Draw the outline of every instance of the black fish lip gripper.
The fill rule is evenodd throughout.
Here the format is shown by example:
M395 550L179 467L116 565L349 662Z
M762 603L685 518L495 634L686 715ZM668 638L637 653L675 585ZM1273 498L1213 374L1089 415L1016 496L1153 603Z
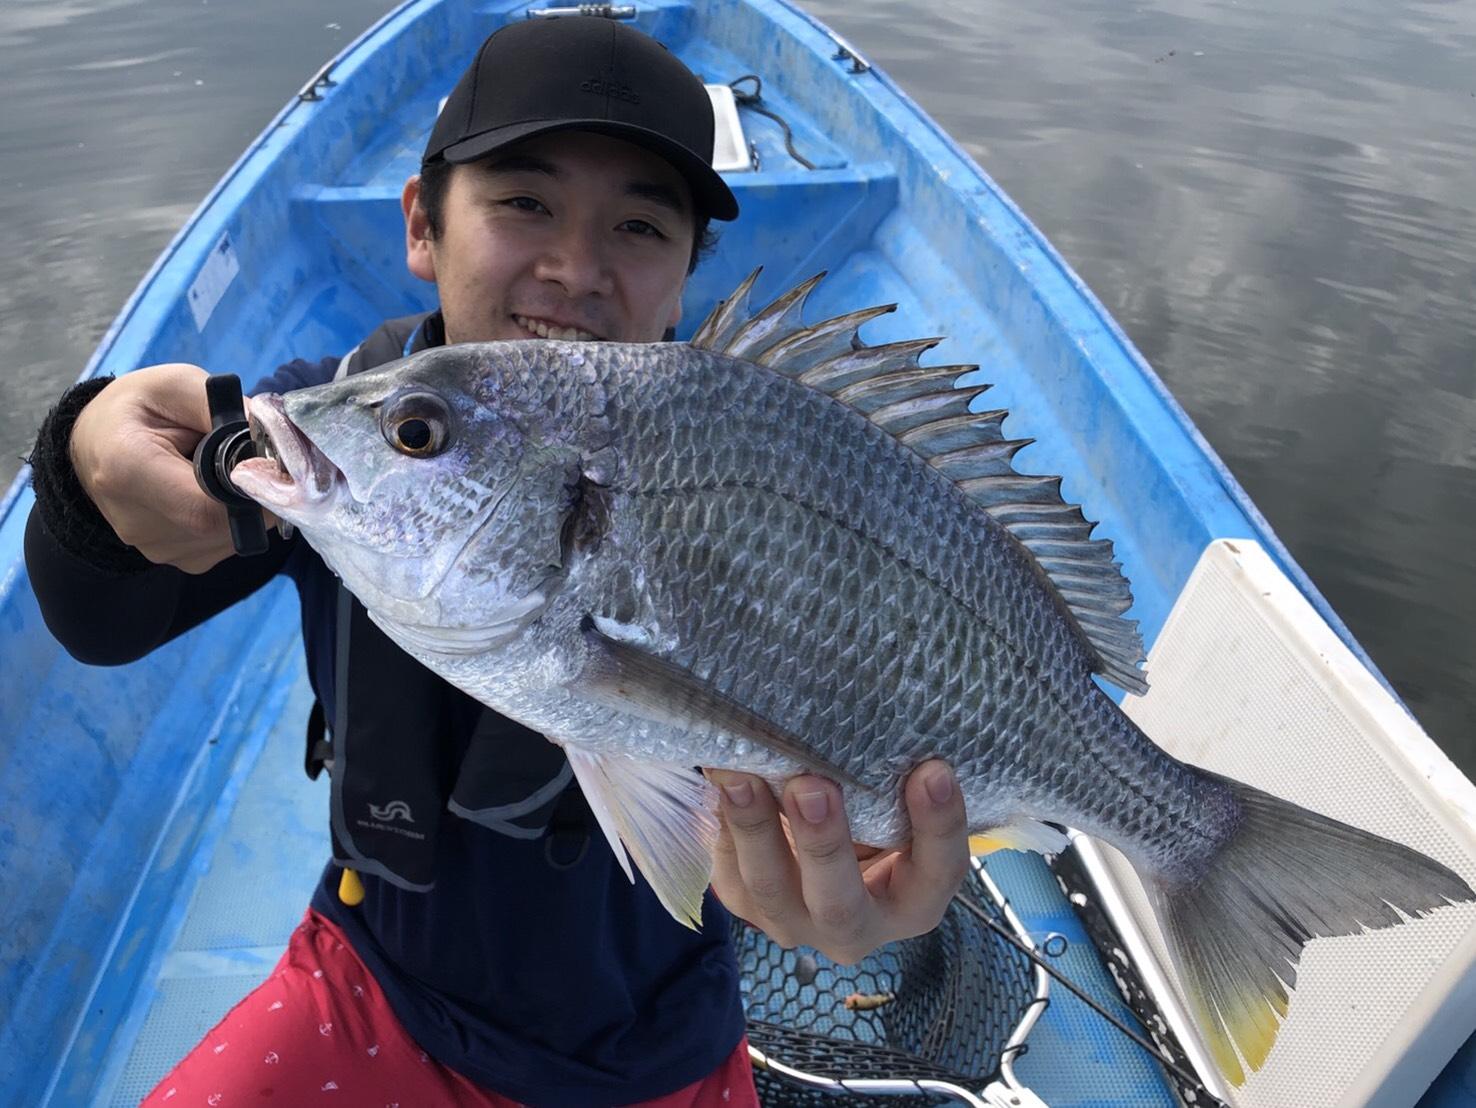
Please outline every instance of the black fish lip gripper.
M269 544L260 506L242 493L229 479L230 471L243 459L259 456L245 412L240 379L236 374L218 374L207 377L205 387L212 428L196 446L193 461L197 482L205 493L226 506L233 545L238 555L254 555L266 552Z

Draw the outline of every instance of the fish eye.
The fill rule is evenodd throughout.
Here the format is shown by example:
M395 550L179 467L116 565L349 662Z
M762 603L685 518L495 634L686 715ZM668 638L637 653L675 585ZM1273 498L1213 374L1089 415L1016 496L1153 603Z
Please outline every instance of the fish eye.
M388 444L401 453L414 458L428 458L442 453L451 442L451 413L445 401L434 392L414 391L400 394L385 402L380 411L381 432Z

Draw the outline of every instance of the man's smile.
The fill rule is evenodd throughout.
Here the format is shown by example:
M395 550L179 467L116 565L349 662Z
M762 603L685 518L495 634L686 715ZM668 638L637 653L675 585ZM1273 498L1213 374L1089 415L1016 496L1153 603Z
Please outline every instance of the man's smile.
M513 313L512 318L521 327L536 337L578 341L600 341L600 336L575 326L557 321Z

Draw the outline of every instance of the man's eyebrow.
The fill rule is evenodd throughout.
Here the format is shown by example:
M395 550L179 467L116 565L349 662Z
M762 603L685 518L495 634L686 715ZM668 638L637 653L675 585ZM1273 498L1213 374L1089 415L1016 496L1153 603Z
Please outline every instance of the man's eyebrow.
M661 182L633 180L627 183L624 190L626 195L644 199L669 209L678 214L686 215L688 209L680 192L670 185Z
M478 164L483 172L489 174L526 172L541 174L560 181L567 179L567 172L551 161L529 154L513 152L499 157L490 158ZM634 179L627 182L623 190L625 195L647 200L682 215L688 213L688 207L680 191L672 185L661 181Z
M511 153L506 155L489 159L481 163L481 167L485 173L507 173L528 172L542 174L560 180L564 175L557 165L544 159L528 154Z

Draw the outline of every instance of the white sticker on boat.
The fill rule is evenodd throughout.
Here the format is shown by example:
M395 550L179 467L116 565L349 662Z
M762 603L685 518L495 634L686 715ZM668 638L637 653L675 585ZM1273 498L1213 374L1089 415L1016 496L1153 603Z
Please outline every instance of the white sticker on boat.
M239 262L228 235L223 235L211 252L186 294L197 329L202 332L225 293L240 270Z

